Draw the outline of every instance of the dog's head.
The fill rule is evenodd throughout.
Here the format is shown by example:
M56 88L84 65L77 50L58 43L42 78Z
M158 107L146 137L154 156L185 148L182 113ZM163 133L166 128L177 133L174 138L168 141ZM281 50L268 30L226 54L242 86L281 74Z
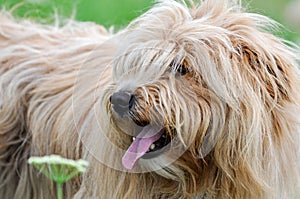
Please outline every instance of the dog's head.
M293 111L297 110L299 96L295 90L299 86L296 77L296 56L281 40L266 31L267 27L273 27L273 22L263 16L243 12L239 6L217 1L210 0L192 8L173 1L164 1L136 20L125 30L118 35L120 39L119 48L113 62L113 83L106 93L107 110L117 138L115 142L124 150L122 161L125 168L130 170L138 167L152 169L166 178L185 180L189 179L185 184L216 186L227 179L228 183L222 185L231 189L229 184L237 179L242 182L234 188L246 188L251 184L264 186L270 183L271 179L262 179L269 164L275 164L274 155L283 149L275 146L292 143L291 131L294 127Z

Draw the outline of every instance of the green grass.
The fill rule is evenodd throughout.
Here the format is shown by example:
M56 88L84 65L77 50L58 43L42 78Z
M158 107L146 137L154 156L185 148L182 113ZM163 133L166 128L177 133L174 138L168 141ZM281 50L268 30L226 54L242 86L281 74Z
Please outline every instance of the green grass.
M51 19L54 13L54 9L60 15L65 17L69 17L76 12L76 19L82 21L93 21L99 24L103 25L107 28L113 26L120 28L128 24L131 20L135 18L147 10L153 5L153 1L149 0L0 0L0 6L4 6L7 8L17 7L14 13L19 16L29 18Z
M154 1L152 0L0 0L0 6L5 6L8 8L16 7L16 5L20 5L15 10L16 15L23 17L30 18L30 17L44 19L53 19L54 7L60 16L69 17L76 11L76 19L82 21L93 21L106 27L114 26L117 29L124 27L133 19L150 8ZM286 25L283 19L283 14L285 6L290 0L244 0L244 4L249 8L248 10L266 15ZM288 28L282 30L280 35L290 40L294 40L299 39L299 33L292 27L285 26Z
M287 24L283 17L286 5L293 0L252 0L250 6L251 6L250 10L254 12L262 14L267 16L275 20L284 25L284 29L282 31L280 36L292 41L296 41L296 40L300 39L300 30Z

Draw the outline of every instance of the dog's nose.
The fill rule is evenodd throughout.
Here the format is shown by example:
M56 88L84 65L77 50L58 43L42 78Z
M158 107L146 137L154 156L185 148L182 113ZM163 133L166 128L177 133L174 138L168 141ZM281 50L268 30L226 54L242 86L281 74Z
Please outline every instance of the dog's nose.
M120 91L122 92L117 92L111 95L110 97L110 101L113 106L113 108L118 114L122 116L131 109L132 106L134 101L134 98L132 94L128 92L124 92Z

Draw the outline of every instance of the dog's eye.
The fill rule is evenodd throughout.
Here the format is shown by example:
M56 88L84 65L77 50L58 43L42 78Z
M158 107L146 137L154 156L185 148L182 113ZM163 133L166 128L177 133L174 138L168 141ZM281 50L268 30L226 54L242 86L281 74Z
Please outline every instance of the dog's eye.
M175 71L177 74L182 75L186 75L189 71L187 67L182 63L179 64L177 63L172 62L170 65L173 71Z

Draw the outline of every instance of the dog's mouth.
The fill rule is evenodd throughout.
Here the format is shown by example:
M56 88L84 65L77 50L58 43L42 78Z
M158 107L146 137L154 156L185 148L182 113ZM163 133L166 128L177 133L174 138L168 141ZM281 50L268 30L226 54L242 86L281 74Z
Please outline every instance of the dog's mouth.
M150 124L144 127L143 127L141 131L136 137L132 137L132 142L128 149L126 151L122 159L122 163L125 168L129 170L131 170L140 158L147 159L155 157L159 155L167 149L170 142L171 142L171 138L167 133L166 129L164 127L160 127L156 125L152 125Z

